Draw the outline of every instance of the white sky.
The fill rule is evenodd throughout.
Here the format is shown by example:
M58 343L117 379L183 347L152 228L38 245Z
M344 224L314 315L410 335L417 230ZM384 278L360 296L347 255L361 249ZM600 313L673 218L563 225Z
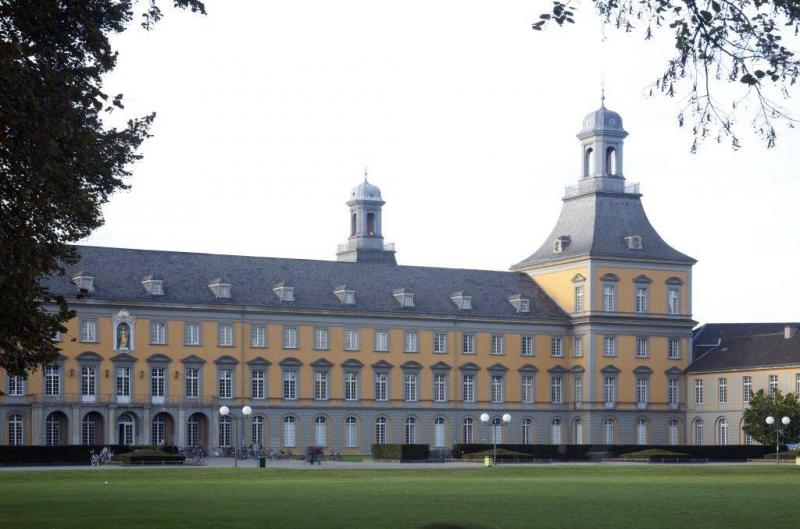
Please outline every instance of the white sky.
M135 26L113 42L120 51L119 67L107 81L108 93L125 92L127 107L116 119L157 111L154 135L143 148L144 159L134 167L131 191L115 195L104 210L106 223L84 243L111 246L332 260L348 233L347 195L369 165L370 181L380 186L384 199L384 238L397 243L399 264L504 270L537 249L558 219L564 185L577 181L581 157L576 135L584 115L598 107L601 80L605 75L607 106L621 113L628 132L624 172L629 181L640 182L649 219L669 244L699 260L694 274L694 317L699 321L797 321L800 280L797 148L800 131L783 131L776 149L768 150L752 135L744 134L741 152L709 141L696 156L689 153L690 131L676 127L680 100L645 96L646 88L661 72L674 44L668 38L650 42L607 28L607 40L589 2L583 1L575 27L534 32L529 25L551 5L549 0L481 2L471 0L403 1L207 1L208 17L173 11L164 1L165 17L150 34ZM789 106L800 116L800 104Z

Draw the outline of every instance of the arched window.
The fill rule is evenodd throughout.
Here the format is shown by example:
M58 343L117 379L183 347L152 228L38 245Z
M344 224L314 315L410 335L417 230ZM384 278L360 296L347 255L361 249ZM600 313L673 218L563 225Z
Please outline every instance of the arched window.
M219 447L229 447L232 445L231 438L231 417L227 415L225 416L221 416L219 420Z
M261 416L254 416L252 420L251 429L251 442L255 448L264 448L264 418Z
M669 444L674 446L679 444L678 425L678 421L675 419L671 419L668 424Z
M579 445L583 444L582 421L580 418L574 420L575 438L575 443Z
M605 164L607 174L612 175L617 175L617 158L616 149L613 147L608 147L606 150L606 166Z
M384 417L378 417L375 421L375 444L387 444L387 419Z
M491 427L492 441L498 444L502 443L502 421L500 417L494 417L491 421Z
M315 445L319 447L327 447L327 420L324 416L319 416L315 418Z
M521 440L522 444L532 444L533 440L533 422L531 418L526 418L522 421L521 428Z
M95 417L93 413L87 413L82 420L81 429L81 441L82 445L86 446L97 445L97 425Z
M123 445L133 445L135 437L135 421L134 417L131 413L127 412L121 415L118 420L118 444Z
M187 424L186 443L190 447L200 446L201 419L199 414L194 414L188 418Z
M296 447L297 442L296 437L296 420L294 416L288 416L283 419L284 433L284 447Z
M605 418L604 422L605 445L610 445L614 443L614 421L610 418Z
M20 446L24 444L23 425L23 417L19 414L11 414L8 419L8 444L11 446Z
M562 423L560 419L553 419L551 423L551 444L558 445L562 443Z
M445 447L445 428L445 419L442 417L437 417L434 421L434 448L441 448Z
M647 420L643 418L639 418L637 422L637 445L647 445Z
M357 231L357 214L353 213L351 217L351 236L355 236Z
M357 421L356 417L352 416L348 416L345 420L345 447L354 448L358 446L357 431Z
M696 419L694 426L694 430L695 442L696 445L703 445L703 419Z
M726 418L721 418L718 422L718 444L723 446L728 444L728 424Z
M586 177L592 176L594 168L594 154L593 149L590 147L585 150L584 157L584 161L583 176Z
M166 443L165 434L165 419L163 414L158 414L152 419L151 438L151 443L155 445L162 445Z
M62 420L60 412L53 412L47 416L45 424L45 440L47 446L55 446L61 444L61 438Z
M375 235L376 230L375 221L375 215L372 211L367 214L367 234L370 235Z
M416 444L416 419L413 417L408 417L405 421L405 438L404 440L405 444Z
M462 427L462 442L466 444L470 444L474 442L474 419L468 417L463 420Z

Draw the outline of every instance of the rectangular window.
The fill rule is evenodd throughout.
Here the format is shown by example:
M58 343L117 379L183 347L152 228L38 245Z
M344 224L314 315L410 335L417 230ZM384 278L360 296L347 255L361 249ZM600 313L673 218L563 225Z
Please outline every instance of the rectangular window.
M504 401L503 380L503 376L493 375L491 378L491 399L492 403L501 403Z
M491 354L500 355L504 354L504 336L500 335L493 335L491 339Z
M267 347L267 330L266 326L262 325L251 325L251 347L258 348L263 348Z
M800 397L800 373L797 373L795 377L795 395Z
M358 400L358 373L356 372L350 371L345 373L345 400L350 401L354 401Z
M604 401L607 408L614 407L616 402L616 377L608 376L604 378Z
M315 400L328 400L328 371L316 371L314 375L314 396Z
M314 349L321 350L325 350L329 349L329 330L326 328L314 328Z
M167 330L167 326L166 322L162 321L151 321L150 326L150 343L157 345L165 345L167 342L166 336Z
M637 378L636 383L636 401L639 406L646 405L648 401L648 380L645 378Z
M434 400L436 402L447 402L446 383L446 374L435 374L434 377L434 388L433 386Z
M475 375L467 374L463 376L463 402L468 403L475 403Z
M24 396L24 382L22 376L15 376L9 375L8 382L8 396Z
M200 345L200 323L194 322L186 322L184 325L184 341L185 345L190 346L195 346Z
M384 330L376 330L374 336L374 350L377 352L387 352L389 349L388 335L388 331Z
M556 357L563 357L563 337L551 337L551 356Z
M534 336L521 336L521 352L522 356L534 356Z
M292 370L288 370L283 372L283 398L286 400L297 400L297 371Z
M574 378L574 400L576 407L580 407L582 403L583 397L583 377L577 374Z
M583 336L576 336L574 339L574 356L577 357L582 357L583 355Z
M233 336L233 324L229 323L218 323L218 346L229 347L234 345Z
M251 371L251 398L256 399L265 399L265 370L261 369L255 369Z
M97 321L93 319L85 320L82 319L80 322L80 342L97 342Z
M727 390L727 377L718 377L718 404L726 404L728 399Z
M417 401L417 375L412 373L408 373L404 375L404 397L405 401L409 402L413 402Z
M680 359L681 355L680 346L680 338L670 338L668 342L668 359Z
M743 376L743 402L749 403L750 399L752 395L752 376Z
M695 405L703 405L703 379L696 379L694 384L695 388Z
M778 388L778 376L775 374L770 374L768 378L768 385L769 383L768 391L768 395L773 398Z
M404 351L408 353L414 353L418 352L418 335L416 331L406 331L405 334Z
M283 329L283 349L296 349L298 346L298 332L296 327L285 326Z
M96 368L87 366L84 366L81 371L82 374L81 379L81 396L96 396Z
M635 312L640 313L647 313L647 297L648 291L647 287L636 287L635 300Z
M475 354L475 334L464 334L462 337L462 354Z
M668 290L668 313L672 315L676 315L680 313L680 288L670 287Z
M575 312L583 312L584 308L584 286L575 286Z
M344 330L344 350L351 351L355 351L359 350L359 329L353 328L349 328Z
M151 397L165 397L165 368L157 367L159 368L151 368Z
M603 310L607 312L614 312L616 309L616 287L614 286L608 285L603 287Z
M218 392L218 397L222 399L228 399L232 398L233 392L232 384L233 382L233 375L231 370L227 369L222 369L219 371Z
M604 356L616 356L616 336L604 336L604 345L603 352Z
M643 358L649 356L648 345L648 337L636 337L636 357Z
M61 391L60 376L60 370L58 366L45 366L45 396L59 396Z
M436 353L447 353L447 333L434 333L433 352Z
M127 367L118 367L115 371L116 386L115 390L118 397L130 397L131 393L131 369Z
M668 384L668 404L675 406L679 404L679 380L674 378L670 378Z
M563 377L559 376L551 376L551 404L563 404Z
M185 372L185 394L187 398L199 398L200 373L199 368L187 368Z
M534 402L534 377L531 375L523 375L521 378L521 398L523 403L530 404Z
M385 373L377 373L375 376L375 401L388 401L388 375Z

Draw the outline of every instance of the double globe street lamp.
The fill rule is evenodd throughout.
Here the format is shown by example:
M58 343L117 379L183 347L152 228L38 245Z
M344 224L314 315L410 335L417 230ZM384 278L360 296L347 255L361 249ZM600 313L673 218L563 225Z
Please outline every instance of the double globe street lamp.
M502 415L502 419L500 424L491 424L492 431L493 451L492 466L496 465L496 448L497 442L498 432L496 428L500 428L504 425L510 424L511 419L511 415L507 413ZM483 413L480 417L481 422L485 423L489 423L491 416L487 413Z
M241 409L242 419L241 423L242 433L241 438L243 444L244 436L244 419L252 414L253 411L251 407L246 405ZM233 455L234 459L234 467L238 467L237 446L238 446L237 437L237 431L232 421L231 425L234 432L234 451ZM231 410L228 406L222 405L219 410L219 413L223 418L231 414ZM235 416L231 415L235 419Z
M780 425L776 423L776 419L772 416L767 416L765 420L766 424L770 426L774 424L776 425L776 464L780 464L779 453L779 441ZM784 428L790 424L791 420L788 416L783 416L780 422L783 424Z

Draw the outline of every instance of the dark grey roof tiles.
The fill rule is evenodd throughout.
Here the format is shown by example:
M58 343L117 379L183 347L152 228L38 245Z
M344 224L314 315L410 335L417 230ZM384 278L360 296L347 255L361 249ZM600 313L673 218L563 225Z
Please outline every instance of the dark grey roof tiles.
M800 323L745 323L743 324L707 324L695 329L693 339L693 363L687 368L687 372L700 372L718 370L742 369L786 365L800 365L800 333L797 329ZM796 330L790 338L784 337L787 324Z
M87 298L121 302L154 301L162 303L242 306L306 310L361 311L375 313L416 314L486 318L503 318L513 320L568 322L568 317L526 273L513 272L436 268L380 264L239 256L79 246L80 261L68 268L66 274L49 278L46 282L52 293L75 297L77 290L71 279L74 270L83 270L95 276L95 290ZM140 283L147 274L156 274L164 280L164 295L156 297L148 294ZM231 285L231 298L217 300L209 287L209 280L223 276ZM452 293L460 290L468 291L472 296L472 309L466 314L451 302ZM333 291L342 283L355 290L356 305L343 305ZM415 294L413 308L400 308L392 292L403 288ZM518 292L530 300L530 313L518 313L507 299ZM295 302L281 301L272 290L279 283L294 286Z

